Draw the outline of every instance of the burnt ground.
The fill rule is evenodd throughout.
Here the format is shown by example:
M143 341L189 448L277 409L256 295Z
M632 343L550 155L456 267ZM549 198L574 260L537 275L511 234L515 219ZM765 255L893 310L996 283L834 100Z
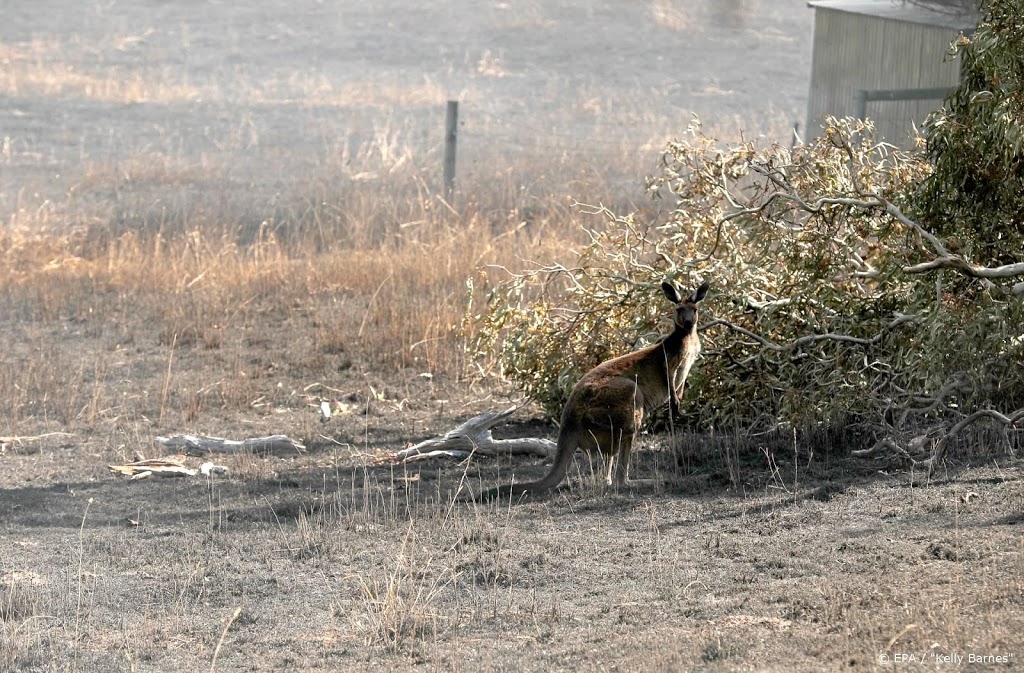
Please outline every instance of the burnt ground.
M428 462L402 466L385 461L388 451L444 432L481 410L504 408L511 397L493 382L461 383L407 373L384 382L354 360L334 373L334 398L350 406L323 425L315 417L314 374L295 365L309 356L286 346L299 322L261 342L277 375L256 380L265 402L220 416L214 404L198 424L235 438L287 431L309 447L301 456L225 456L228 477L127 481L108 472L106 464L154 454L153 436L174 430L156 425L160 401L136 401L87 419L35 424L38 431L71 427L75 434L8 443L0 460L0 608L3 670L198 670L215 663L218 670L693 670L697 671L948 670L944 657L1003 657L970 664L968 670L1016 670L1024 624L1024 489L1022 463L998 446L955 458L930 480L900 467L852 459L827 441L760 441L756 438L645 435L632 473L665 478L665 486L612 494L595 485L590 460L580 455L564 489L541 501L484 505L452 504L451 493L464 478L476 488L543 473L545 461L527 458ZM135 387L158 391L169 346L138 332L130 358L108 360L104 367L127 395ZM117 348L116 327L96 326L89 337L60 324L34 334L35 343L52 343L65 333L97 363ZM230 340L217 349L177 347L177 368L204 381L218 378L215 361L239 357ZM554 436L556 430L525 407L496 436ZM188 409L173 392L168 407ZM118 416L133 407L136 418Z

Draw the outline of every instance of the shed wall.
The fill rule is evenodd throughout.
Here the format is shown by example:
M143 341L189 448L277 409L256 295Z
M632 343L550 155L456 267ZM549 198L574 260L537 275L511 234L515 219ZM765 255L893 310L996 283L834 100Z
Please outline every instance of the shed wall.
M820 134L822 122L826 115L854 116L856 112L855 95L857 90L953 87L958 84L959 62L946 57L950 42L957 33L951 29L857 14L820 7L816 9L806 135L813 137ZM910 142L912 124L920 125L929 113L941 106L941 100L918 101L870 101L867 106L867 116L875 121L880 137L894 144L905 146Z

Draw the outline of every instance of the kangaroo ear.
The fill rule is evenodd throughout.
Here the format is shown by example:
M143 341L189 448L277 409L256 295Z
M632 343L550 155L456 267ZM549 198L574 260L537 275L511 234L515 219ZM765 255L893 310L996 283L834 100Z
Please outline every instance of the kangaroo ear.
M675 286L667 282L662 282L662 288L665 295L670 301L677 304L682 302L682 298Z
M694 293L690 298L690 302L694 303L698 303L704 298L706 294L709 289L709 282L705 281Z

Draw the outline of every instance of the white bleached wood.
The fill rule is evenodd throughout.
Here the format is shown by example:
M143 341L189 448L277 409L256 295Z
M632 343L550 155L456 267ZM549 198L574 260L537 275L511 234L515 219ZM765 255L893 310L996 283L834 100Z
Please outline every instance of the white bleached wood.
M298 442L284 435L276 435L238 440L232 440L214 437L189 435L176 435L169 437L157 437L156 442L164 448L185 453L186 455L199 456L207 455L211 453L231 453L246 452L275 454L282 453L295 454L305 450L305 446Z
M514 412L516 408L510 408L502 412L489 412L473 417L442 436L426 440L406 449L394 452L392 458L399 461L409 462L427 457L441 456L461 459L473 454L492 455L525 454L546 457L552 455L557 447L554 441L541 438L494 439L491 432L492 427L505 419Z

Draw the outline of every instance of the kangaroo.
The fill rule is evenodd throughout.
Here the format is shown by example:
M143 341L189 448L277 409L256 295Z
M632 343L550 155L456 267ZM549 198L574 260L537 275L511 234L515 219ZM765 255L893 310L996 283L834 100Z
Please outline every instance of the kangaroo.
M645 413L652 411L668 400L673 414L678 413L678 401L691 368L700 353L700 340L697 332L698 304L706 295L710 285L706 282L685 300L671 283L663 282L662 288L666 296L674 305L674 328L671 333L648 347L603 362L586 373L573 388L563 410L554 464L546 476L537 481L502 486L482 493L478 501L527 495L543 494L552 490L562 482L574 453L579 447L591 452L598 450L607 457L605 480L608 486L628 485L628 463L635 438Z

